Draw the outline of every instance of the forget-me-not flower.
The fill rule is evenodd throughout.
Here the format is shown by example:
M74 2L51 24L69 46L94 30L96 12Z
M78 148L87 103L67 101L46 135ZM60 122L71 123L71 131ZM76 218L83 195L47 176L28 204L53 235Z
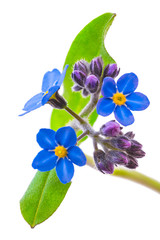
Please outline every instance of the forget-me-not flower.
M129 110L136 111L140 111L146 109L149 105L150 103L147 97L143 94L139 92L134 92L138 85L138 80L137 76L133 73L128 73L121 76L118 80L116 85L114 78L108 77L104 78L101 91L103 98L100 99L97 104L97 112L98 114L104 116L109 116L113 111L118 122L125 126L132 124L134 121L134 117L131 111Z
M65 77L66 71L68 67L68 65L66 65L62 73L57 69L54 69L51 71L46 72L43 78L41 92L32 97L24 106L23 110L25 111L24 113L19 116L22 116L26 114L42 106L48 102L50 98L55 98L55 94L59 89L61 86Z
M40 129L40 130L37 135L37 141L41 148L44 148L37 155L34 159L32 165L33 168L43 172L48 171L56 167L56 172L58 177L61 182L65 184L71 181L72 178L74 174L74 167L73 163L79 166L82 166L86 164L86 158L84 154L81 149L77 146L75 146L77 142L77 137L75 132L73 128L72 128L68 126L67 127L63 127L57 130L56 132L51 129Z

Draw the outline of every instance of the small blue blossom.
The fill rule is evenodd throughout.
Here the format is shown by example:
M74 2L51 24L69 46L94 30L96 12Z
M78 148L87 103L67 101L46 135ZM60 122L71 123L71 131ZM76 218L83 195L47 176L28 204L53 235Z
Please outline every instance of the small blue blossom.
M65 77L66 71L68 67L68 65L66 65L61 75L60 71L58 69L54 69L51 71L49 71L44 75L42 83L42 87L41 89L42 91L34 96L29 100L27 102L24 106L23 110L26 111L22 114L18 116L22 116L46 104L51 97L54 97L54 94L58 91L62 84Z
M75 146L77 142L77 137L75 132L74 129L68 126L69 127L63 127L57 130L57 132L56 132L51 129L40 129L40 130L37 135L37 141L41 148L44 148L37 155L34 159L32 165L33 168L43 172L48 171L56 167L56 172L59 179L63 184L70 182L74 174L74 167L73 163L79 166L84 166L86 163L86 158L84 154L81 149L77 146Z
M125 126L132 124L134 121L134 117L131 111L129 110L136 111L140 111L146 109L149 105L150 103L147 97L143 94L139 92L134 92L136 89L138 85L138 80L137 76L133 73L128 73L123 75L118 79L117 84L116 84L113 78L109 77L104 78L101 91L103 98L100 99L97 104L97 112L98 114L104 116L109 116L113 111L118 122Z

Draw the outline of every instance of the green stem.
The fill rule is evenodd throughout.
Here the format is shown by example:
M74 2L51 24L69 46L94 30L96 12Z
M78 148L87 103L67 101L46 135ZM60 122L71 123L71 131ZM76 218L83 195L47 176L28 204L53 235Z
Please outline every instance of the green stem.
M65 108L64 109L72 116L79 121L80 124L85 124L86 123L84 119L82 118L68 107L69 106L65 106Z
M133 170L127 170L120 168L122 169L115 169L113 174L111 175L114 176L124 178L132 181L142 185L155 191L159 193L160 193L160 182L159 182L156 180L143 174ZM96 169L93 158L87 155L86 154L87 160L87 165L88 165L93 168Z

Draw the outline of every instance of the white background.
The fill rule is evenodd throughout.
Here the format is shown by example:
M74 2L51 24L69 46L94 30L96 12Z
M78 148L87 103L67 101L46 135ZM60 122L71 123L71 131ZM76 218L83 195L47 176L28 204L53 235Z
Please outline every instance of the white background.
M23 117L18 117L25 102L36 93L40 92L42 79L45 72L56 67L61 70L68 50L73 39L82 28L93 19L106 12L112 12L118 14L108 33L106 40L106 48L121 68L121 74L132 71L138 75L140 81L138 89L149 97L151 104L147 111L134 113L136 121L132 126L127 127L125 131L132 130L136 133L136 139L142 143L147 154L144 159L140 159L138 171L160 180L159 136L160 132L159 127L160 97L159 93L160 81L159 71L160 39L160 13L159 1L136 0L132 1L125 0L95 1L80 0L76 1L22 0L7 1L2 0L0 4L0 84L1 92L0 96L1 128L0 134L1 144L0 173L1 195L0 199L1 239L71 239L106 239L115 240L152 239L156 240L160 239L159 223L160 209L160 199L158 194L144 187L129 181L101 174L88 167L80 168L76 167L74 179L65 199L54 215L42 224L32 230L20 214L19 201L35 174L35 170L31 168L31 163L36 154L40 150L35 138L36 134L40 128L49 127L51 108L46 106ZM96 125L96 129L107 121L105 118L101 117ZM91 141L89 146L83 145L83 149L92 154L92 146ZM108 119L114 119L112 114Z

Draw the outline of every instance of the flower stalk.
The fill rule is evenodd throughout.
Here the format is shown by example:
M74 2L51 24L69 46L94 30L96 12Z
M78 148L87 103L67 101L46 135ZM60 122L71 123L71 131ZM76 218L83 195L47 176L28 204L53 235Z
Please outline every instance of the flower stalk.
M120 168L118 169L119 168L115 169L113 174L110 175L113 176L122 178L127 179L131 181L135 182L144 186L160 194L160 182L159 182L156 180L143 174L133 170L131 171L124 169ZM85 154L87 158L87 165L93 168L93 169L97 169L96 168L94 161L92 157Z

